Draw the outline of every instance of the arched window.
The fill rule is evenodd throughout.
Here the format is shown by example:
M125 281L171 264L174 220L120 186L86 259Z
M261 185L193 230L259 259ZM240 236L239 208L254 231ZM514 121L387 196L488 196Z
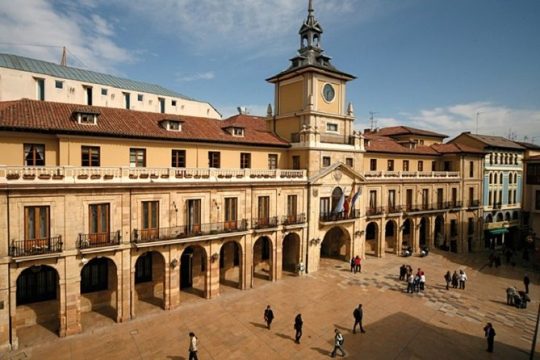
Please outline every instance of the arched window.
M493 175L491 172L489 175L489 184L492 184L493 182Z
M499 184L503 184L503 175L501 172L499 175Z

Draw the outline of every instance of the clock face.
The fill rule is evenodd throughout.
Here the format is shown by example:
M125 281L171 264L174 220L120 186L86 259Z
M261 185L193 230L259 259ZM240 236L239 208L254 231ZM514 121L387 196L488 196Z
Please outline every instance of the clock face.
M323 95L324 99L328 102L330 102L334 99L335 95L335 91L332 85L330 84L325 84L323 88Z

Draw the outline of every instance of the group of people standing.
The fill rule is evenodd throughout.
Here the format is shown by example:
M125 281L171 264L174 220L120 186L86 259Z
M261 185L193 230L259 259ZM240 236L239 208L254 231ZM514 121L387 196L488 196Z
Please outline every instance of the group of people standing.
M465 285L468 279L468 278L464 270L459 270L459 274L456 269L452 275L449 270L444 276L444 278L446 282L446 288L448 291L451 284L453 289L454 288L465 289Z
M351 258L350 263L351 272L355 273L356 274L357 272L361 272L361 260L360 256L356 255L358 256Z
M426 276L424 271L419 267L415 275L411 266L403 264L400 268L400 274L399 279L407 282L407 288L406 292L411 293L423 291L425 290Z

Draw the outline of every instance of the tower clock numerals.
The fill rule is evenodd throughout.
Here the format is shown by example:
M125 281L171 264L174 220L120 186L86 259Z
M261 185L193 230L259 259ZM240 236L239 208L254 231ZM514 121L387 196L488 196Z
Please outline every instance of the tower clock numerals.
M328 102L330 102L333 100L334 100L335 95L335 91L334 87L330 84L325 84L323 88L323 95L324 99Z

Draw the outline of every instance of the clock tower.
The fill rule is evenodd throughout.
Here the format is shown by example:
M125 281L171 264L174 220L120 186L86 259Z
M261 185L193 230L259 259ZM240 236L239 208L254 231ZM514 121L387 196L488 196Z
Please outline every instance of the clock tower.
M356 77L339 70L331 63L331 58L325 54L322 45L323 28L315 18L312 0L309 0L308 14L299 31L300 39L300 47L297 55L290 60L289 68L266 80L275 85L274 114L269 107L268 120L271 130L281 137L291 142L292 146L289 157L289 167L305 169L312 175L336 162L340 162L358 170L362 167L361 160L356 154L364 152L360 134L353 130L354 116L352 104L346 105L346 83Z

